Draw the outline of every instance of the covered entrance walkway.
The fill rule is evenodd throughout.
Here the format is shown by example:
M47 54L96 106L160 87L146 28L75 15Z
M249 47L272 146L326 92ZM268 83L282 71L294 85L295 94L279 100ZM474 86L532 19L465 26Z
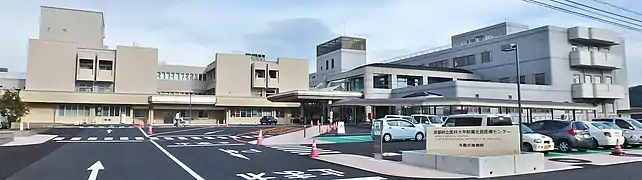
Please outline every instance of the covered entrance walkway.
M362 93L358 92L353 92L337 91L333 88L331 89L309 90L300 90L288 91L267 97L268 100L272 102L297 102L301 104L297 119L293 119L293 123L298 123L309 124L311 121L324 120L324 123L329 123L335 120L334 112L330 105L337 101L345 99L360 98L362 97Z

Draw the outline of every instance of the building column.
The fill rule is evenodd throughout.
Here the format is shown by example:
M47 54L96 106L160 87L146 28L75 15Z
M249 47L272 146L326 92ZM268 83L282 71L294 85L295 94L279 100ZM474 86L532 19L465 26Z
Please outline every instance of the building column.
M372 114L373 118L374 116L374 114L372 106L367 106L363 107L365 108L365 115L366 117L364 122L370 122L369 116L368 115L369 113Z
M154 110L153 106L149 106L149 110L147 120L147 124L154 124Z
M299 118L298 116L300 123L301 123L305 125L306 123L304 113L304 102L302 102L300 103L299 112Z

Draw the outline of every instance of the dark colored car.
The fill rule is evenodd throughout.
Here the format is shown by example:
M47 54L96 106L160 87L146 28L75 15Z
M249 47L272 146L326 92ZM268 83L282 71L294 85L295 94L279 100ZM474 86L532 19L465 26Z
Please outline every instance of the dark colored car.
M541 134L551 137L553 140L557 149L563 152L568 152L573 149L577 149L579 151L585 151L591 147L593 140L593 138L588 131L589 127L581 121L550 120L543 120L541 121L534 122L526 125L534 131Z
M276 125L277 123L277 119L275 117L271 116L264 116L260 119L260 123L262 124L266 124L268 125L272 124Z

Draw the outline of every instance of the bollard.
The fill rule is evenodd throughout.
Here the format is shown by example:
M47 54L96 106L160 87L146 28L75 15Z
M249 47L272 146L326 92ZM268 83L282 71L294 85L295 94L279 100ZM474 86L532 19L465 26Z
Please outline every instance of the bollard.
M306 137L306 133L307 135L306 131L307 127L306 125L303 125L303 130L304 134L303 135L305 139Z

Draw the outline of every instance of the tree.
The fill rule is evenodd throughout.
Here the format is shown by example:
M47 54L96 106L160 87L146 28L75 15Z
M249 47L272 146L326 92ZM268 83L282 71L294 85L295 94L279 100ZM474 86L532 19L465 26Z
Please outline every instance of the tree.
M30 110L27 106L21 99L19 95L19 90L5 90L0 97L0 115L6 117L9 123L9 127L12 122L20 122L22 118L30 112Z

